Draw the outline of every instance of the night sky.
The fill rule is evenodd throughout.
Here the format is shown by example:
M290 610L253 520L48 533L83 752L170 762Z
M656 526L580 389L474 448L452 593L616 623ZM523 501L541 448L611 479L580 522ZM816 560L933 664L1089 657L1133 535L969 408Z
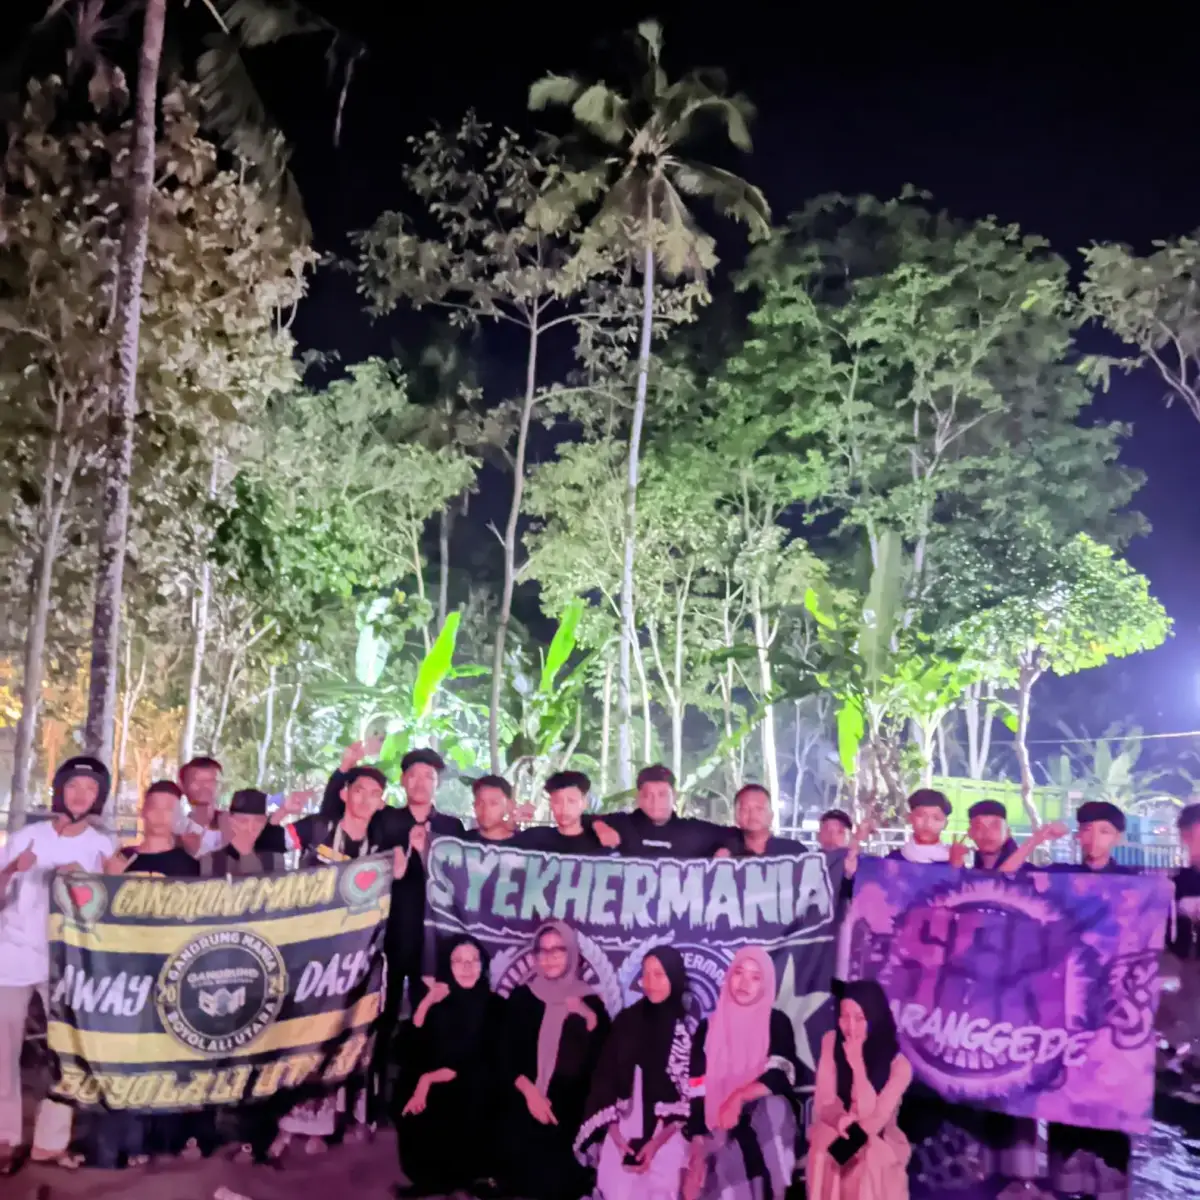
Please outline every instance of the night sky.
M355 71L340 148L330 145L335 93L324 87L323 45L263 52L251 60L274 114L295 147L294 167L321 249L340 250L345 231L364 227L396 200L406 137L473 107L486 118L532 129L524 104L528 84L547 69L613 77L617 35L646 15L658 15L666 30L666 67L672 76L691 66L721 65L758 106L753 159L729 163L764 188L778 219L822 191L867 191L889 197L908 181L933 193L936 202L962 217L996 216L1046 237L1066 257L1092 240L1121 240L1147 250L1153 238L1179 235L1200 226L1200 102L1194 40L1179 22L1180 6L1139 5L1107 24L1099 6L1055 5L1056 15L1012 5L907 6L736 4L715 7L681 4L561 4L478 5L417 5L385 0L314 0L308 5L363 41L368 52ZM1120 380L1096 406L1097 414L1135 425L1124 457L1150 477L1134 502L1154 528L1127 551L1176 621L1175 637L1161 650L1048 689L1035 703L1095 735L1111 720L1134 719L1153 732L1200 729L1200 568L1192 470L1200 447L1200 426L1181 404L1165 410L1160 384L1147 375ZM353 359L388 350L404 325L371 326L345 280L321 277L296 324L302 342ZM493 346L487 365L492 383L510 373L511 366ZM739 262L743 247L733 239L721 247L726 260ZM505 490L485 489L480 501L507 504Z

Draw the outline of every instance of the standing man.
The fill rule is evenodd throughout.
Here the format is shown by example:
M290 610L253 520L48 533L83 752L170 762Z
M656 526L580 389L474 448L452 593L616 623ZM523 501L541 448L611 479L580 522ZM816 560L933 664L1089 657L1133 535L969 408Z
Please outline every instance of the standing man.
M175 831L186 851L196 857L218 848L224 839L220 829L217 805L223 768L215 758L199 756L190 760L181 767L179 773L179 784L188 803L188 811L180 811L177 817Z
M178 786L169 780L161 780L151 784L144 795L141 812L143 837L139 843L122 847L105 863L105 872L109 874L138 873L173 878L192 878L200 874L197 860L182 847L176 834L182 792Z
M464 837L465 829L460 819L435 810L435 793L446 764L435 750L426 748L410 750L401 760L401 784L406 803L399 807L384 807L373 817L369 839L375 847L395 850L395 874L385 940L387 967L385 1001L379 1024L376 1049L376 1102L385 1112L390 1090L390 1071L394 1056L397 1027L406 992L410 1011L414 1011L425 993L424 960L426 897L426 859L433 836Z
M1012 837L1007 821L1007 810L1001 802L985 799L975 803L968 810L969 825L968 834L976 848L973 863L974 870L998 870L1018 848L1016 841Z
M765 787L756 783L748 783L738 790L734 799L735 826L741 835L741 843L734 852L736 857L743 857L763 855L799 855L807 853L807 847L797 840L776 836L771 833L773 815L771 798Z
M225 844L199 858L199 874L205 878L219 877L238 878L282 873L285 868L285 836L281 831L274 849L269 847L265 834L268 830L267 795L258 789L243 789L234 793L230 803L228 818L229 841Z
M593 830L585 827L583 817L587 810L591 781L586 774L576 771L561 771L551 775L544 784L555 826L535 826L522 830L513 839L514 848L568 854L603 856L613 852L603 846Z
M834 808L827 811L820 818L817 836L818 845L820 849L827 852L848 847L853 829L853 823L849 814L842 810Z
M907 800L911 835L900 848L889 853L888 858L905 860L916 864L948 863L953 866L963 866L968 850L964 841L956 840L950 844L942 842L941 838L952 810L950 803L945 794L935 789L921 788L912 793Z
M101 815L112 783L107 767L92 757L73 757L60 765L52 783L52 819L27 825L10 837L0 852L0 1175L11 1167L22 1139L22 1099L20 1061L28 1008L36 991L48 1016L50 886L56 874L99 873L114 849L111 840L92 826ZM31 1160L74 1168L82 1161L69 1153L73 1109L46 1098L38 1107L33 1137Z
M512 786L502 776L486 775L472 781L473 807L475 818L475 829L466 831L463 836L466 841L478 843L508 841L512 839L515 832L515 809Z
M1128 1196L1131 1141L1125 1132L1050 1123L1048 1131L1048 1162L1051 1184L1057 1193L1095 1195L1108 1199ZM1092 872L1116 875L1135 875L1136 871L1117 862L1112 855L1126 830L1126 817L1118 807L1106 801L1088 801L1076 811L1081 863L1053 863L1042 869L1052 873L1075 873ZM1002 870L1009 873L1019 868L1037 846L1065 835L1068 831L1065 825L1054 823L1042 827L1003 863Z
M1178 1056L1171 1066L1178 1069L1186 1058L1194 1058L1193 1047L1200 1045L1200 1014L1197 1010L1197 998L1200 994L1200 803L1192 802L1181 809L1177 821L1179 837L1187 857L1187 864L1174 875L1175 919L1173 928L1169 928L1166 950L1170 958L1163 963L1178 974L1178 985L1174 990L1161 989L1157 1027Z
M642 768L637 777L637 808L631 812L609 814L593 819L592 829L603 845L610 849L619 848L622 856L654 858L700 858L729 855L741 843L737 831L698 818L682 817L675 813L675 777L668 767L658 764Z

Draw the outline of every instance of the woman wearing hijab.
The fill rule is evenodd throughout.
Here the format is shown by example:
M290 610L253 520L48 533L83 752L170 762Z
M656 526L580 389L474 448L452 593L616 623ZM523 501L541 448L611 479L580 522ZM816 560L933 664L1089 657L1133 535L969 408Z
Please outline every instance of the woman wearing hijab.
M396 1120L400 1165L410 1185L396 1190L402 1196L433 1196L469 1189L478 1195L495 1191L494 1141L488 1136L497 1089L498 1054L503 1034L504 1001L490 989L488 956L478 941L461 934L440 946L435 980L415 1014L412 1053L396 1096L405 1100Z
M688 981L682 955L670 946L659 946L647 952L642 961L641 984L643 998L616 1016L590 1090L584 1121L575 1142L577 1158L599 1168L593 1200L678 1200L688 1150L682 1127L689 1113L688 1091L691 1039L683 1005Z
M876 981L858 981L845 984L837 1028L824 1036L817 1073L806 1176L810 1200L908 1200L909 1143L896 1124L898 1109L913 1075L910 1063L899 1051L896 1026L884 992Z
M793 1092L797 1066L792 1024L785 1014L773 1009L776 987L774 964L761 946L739 950L726 973L715 1011L697 1030L691 1054L691 1112L688 1128L691 1145L683 1192L685 1200L784 1200L795 1167L795 1148L798 1126Z
M589 1173L577 1161L572 1148L582 1122L590 1086L610 1024L602 1002L579 976L579 949L574 932L559 920L543 924L534 937L534 973L529 982L516 988L509 997L503 1045L506 1056L504 1075L507 1092L504 1144L507 1155L503 1178L506 1192L533 1200L578 1200L589 1187Z

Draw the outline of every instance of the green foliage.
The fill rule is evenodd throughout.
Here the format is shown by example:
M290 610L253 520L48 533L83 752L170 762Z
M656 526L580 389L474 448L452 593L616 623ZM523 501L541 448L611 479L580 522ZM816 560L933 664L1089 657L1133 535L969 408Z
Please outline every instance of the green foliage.
M1094 376L1106 381L1113 365L1125 369L1151 364L1168 389L1167 400L1182 399L1196 418L1200 420L1200 233L1169 240L1155 241L1153 253L1138 257L1128 246L1105 244L1084 249L1085 275L1080 288L1084 312L1097 319L1136 352L1130 359L1094 357L1087 364Z

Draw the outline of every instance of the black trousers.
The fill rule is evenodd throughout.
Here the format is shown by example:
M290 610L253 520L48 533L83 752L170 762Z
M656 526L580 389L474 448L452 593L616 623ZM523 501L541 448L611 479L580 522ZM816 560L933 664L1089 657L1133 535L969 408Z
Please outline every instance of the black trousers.
M383 1122L390 1113L394 1086L411 1034L411 1016L427 991L424 981L421 947L414 951L404 946L387 948L386 988L383 1007L377 1027L369 1103L372 1121ZM408 1020L400 1020L408 998Z

